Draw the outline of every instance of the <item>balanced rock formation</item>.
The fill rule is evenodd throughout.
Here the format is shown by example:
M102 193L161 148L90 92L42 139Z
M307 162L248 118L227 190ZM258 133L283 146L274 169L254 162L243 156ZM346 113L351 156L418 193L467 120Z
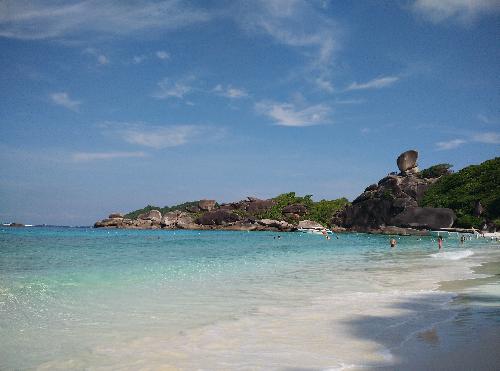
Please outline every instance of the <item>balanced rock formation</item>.
M412 173L417 173L418 171L417 162L418 156L418 152L414 150L409 150L399 155L397 159L397 165L402 174L405 174L409 172Z

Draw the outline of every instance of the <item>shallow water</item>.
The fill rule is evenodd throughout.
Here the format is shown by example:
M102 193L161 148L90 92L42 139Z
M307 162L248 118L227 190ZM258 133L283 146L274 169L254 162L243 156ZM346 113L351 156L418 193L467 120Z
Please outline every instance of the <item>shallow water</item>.
M438 282L479 278L471 269L485 262L500 261L499 243L482 240L468 241L462 246L456 238L445 239L443 251L437 251L437 243L433 237L399 237L397 249L390 249L388 237L359 234L342 234L328 241L321 236L292 233L281 234L266 232L179 231L138 231L59 228L0 228L0 369L117 369L165 368L180 369L337 369L355 367L394 365L400 349L434 325L455 319L457 315L453 292L438 290ZM492 285L496 296L498 285Z

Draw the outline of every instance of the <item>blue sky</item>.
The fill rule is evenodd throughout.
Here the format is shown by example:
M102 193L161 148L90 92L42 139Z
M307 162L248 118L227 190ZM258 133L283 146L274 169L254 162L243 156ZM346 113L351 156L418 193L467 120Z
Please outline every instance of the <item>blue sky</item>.
M267 0L263 1L4 1L0 3L0 221L88 225L114 211L129 211L150 204L162 206L209 197L225 203L251 196L266 198L288 191L314 195L315 199L345 197L353 199L367 186L396 169L395 158L406 149L420 150L420 168L447 161L457 169L498 156L500 145L500 0L332 1Z

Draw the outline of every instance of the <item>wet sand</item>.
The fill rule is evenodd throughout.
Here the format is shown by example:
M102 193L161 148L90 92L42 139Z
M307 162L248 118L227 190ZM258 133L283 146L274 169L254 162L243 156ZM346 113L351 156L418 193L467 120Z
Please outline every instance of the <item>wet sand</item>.
M438 290L457 293L450 306L457 314L451 319L431 326L410 339L399 349L392 349L394 364L390 366L373 367L372 369L385 370L500 370L500 262L490 262L474 268L474 272L483 277L472 279L442 282Z

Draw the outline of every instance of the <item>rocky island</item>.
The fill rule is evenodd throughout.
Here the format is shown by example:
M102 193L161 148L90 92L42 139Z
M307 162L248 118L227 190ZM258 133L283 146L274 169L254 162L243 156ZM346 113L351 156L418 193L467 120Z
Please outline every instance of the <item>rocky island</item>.
M459 212L459 226L471 227L475 224L467 225L468 213L475 213L476 228L481 223L490 228L496 229L498 222L498 206L500 199L498 184L499 157L477 166L486 166L487 178L493 180L493 187L486 196L481 196L482 202L488 204L486 208L481 205L481 199L474 200L473 205L457 208L453 202L447 208L442 196L426 197L426 195L435 195L454 175L461 179L466 168L455 174L451 173L449 164L440 164L420 171L417 164L418 152L412 149L401 154L396 161L399 171L391 173L384 177L376 184L369 185L351 204L347 199L312 201L311 194L301 197L292 192L280 195L271 199L261 199L252 197L236 202L218 204L215 200L206 199L174 206L161 208L152 206L126 214L113 213L107 218L95 223L94 227L141 229L181 229L204 230L270 231L289 232L300 228L329 227L338 232L343 231L408 235L409 234L421 235L433 230L455 226ZM445 188L447 193L462 191ZM453 184L459 183L454 179Z

